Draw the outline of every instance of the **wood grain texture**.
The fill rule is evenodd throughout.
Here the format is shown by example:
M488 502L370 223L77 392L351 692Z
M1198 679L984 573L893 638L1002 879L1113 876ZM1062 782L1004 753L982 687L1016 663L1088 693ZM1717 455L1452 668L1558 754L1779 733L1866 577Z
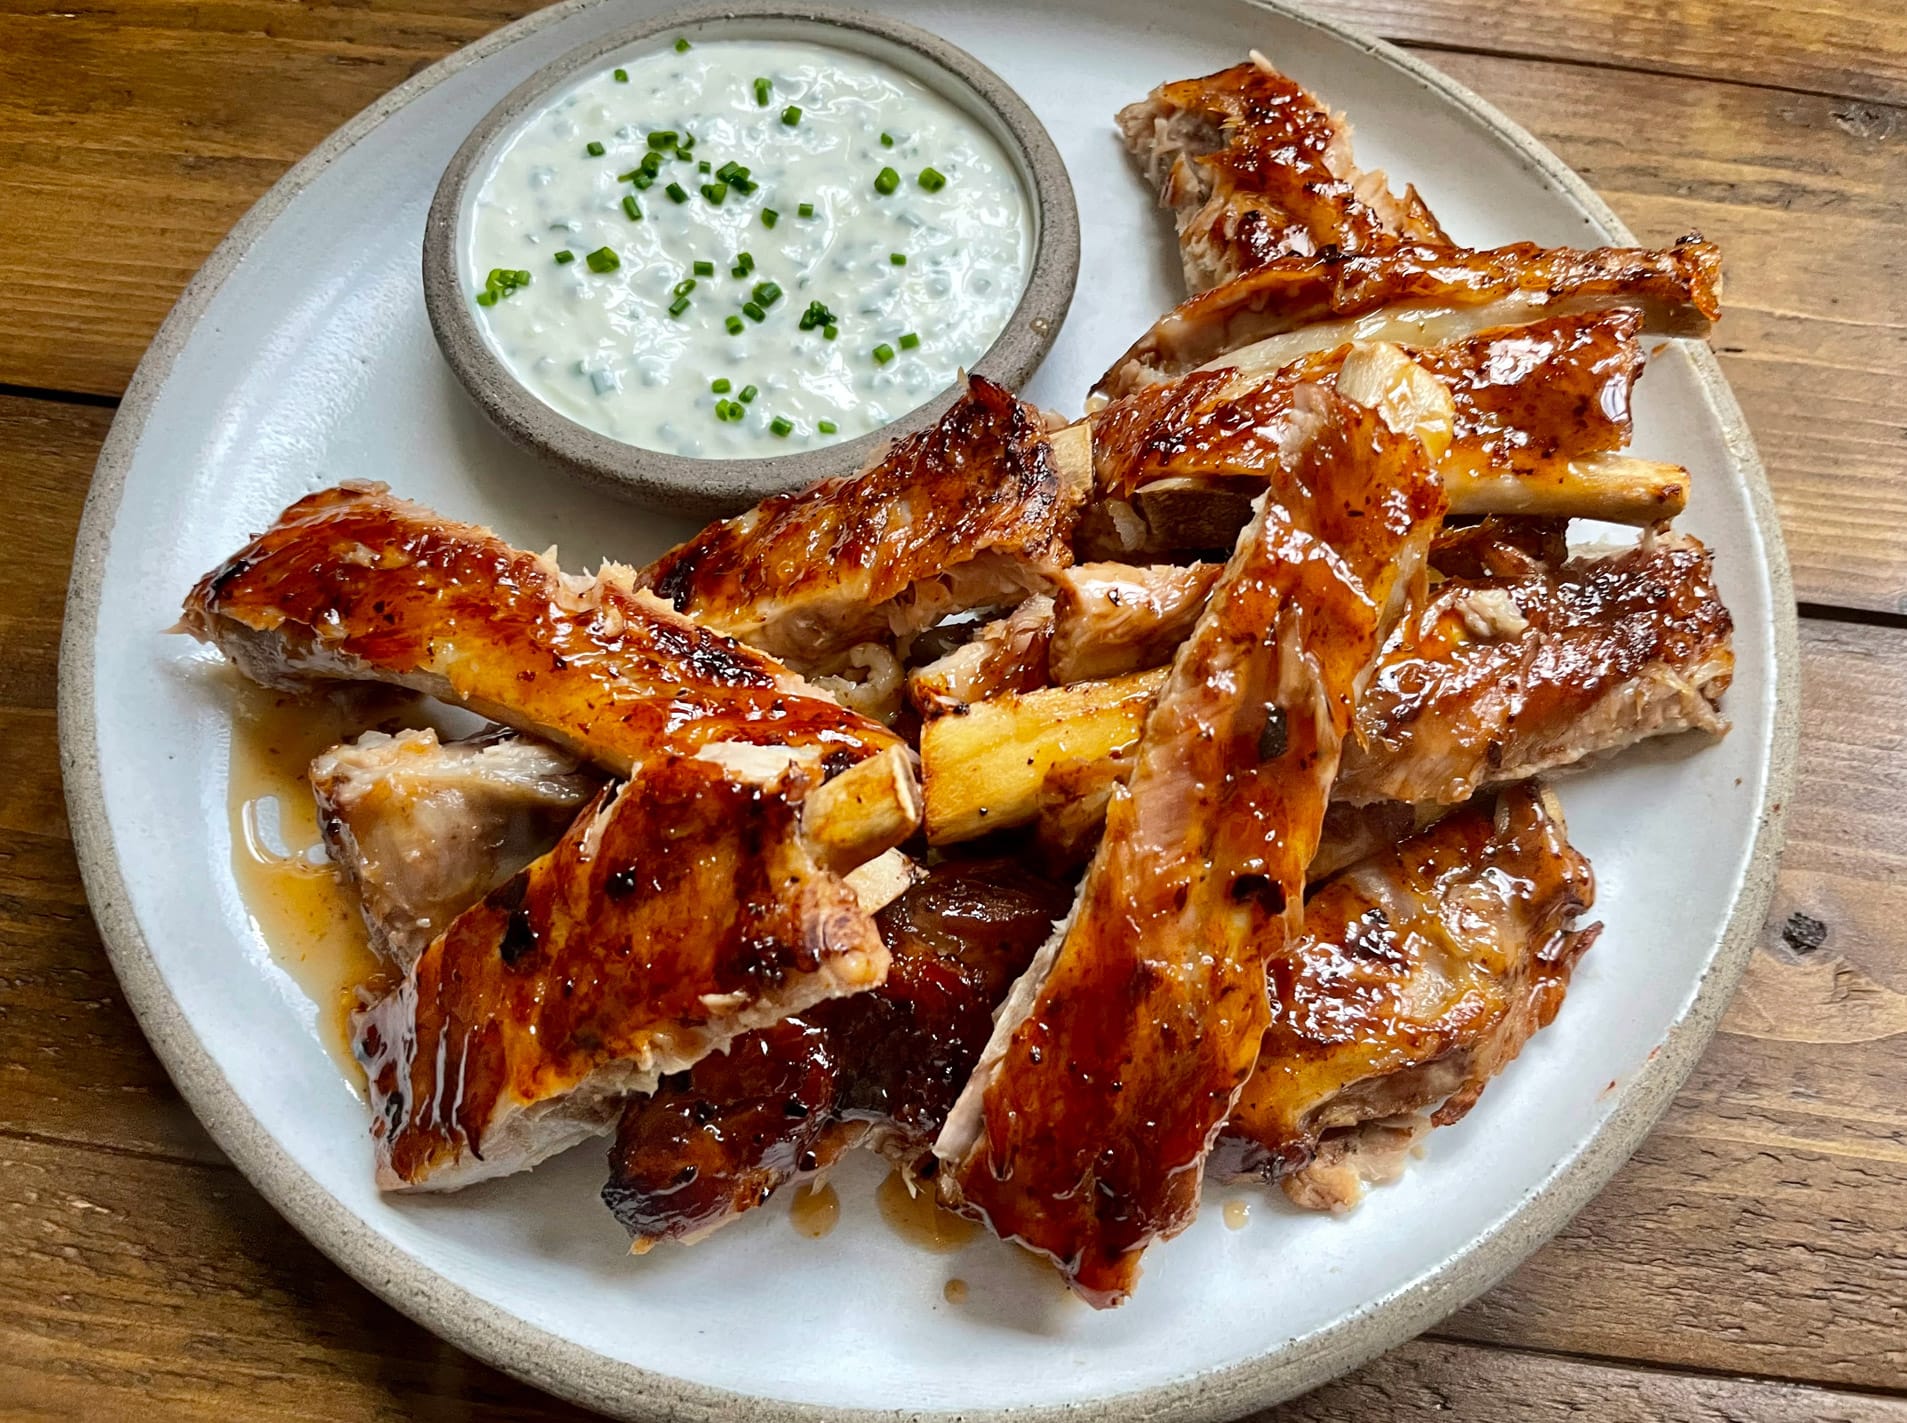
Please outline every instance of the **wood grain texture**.
M1675 0L1661 4L1639 4L1629 0L1574 0L1566 6L1479 3L1475 0L1308 0L1314 10L1400 42L1578 62L1897 103L1907 102L1907 30L1886 0L1816 0L1802 5L1783 0Z

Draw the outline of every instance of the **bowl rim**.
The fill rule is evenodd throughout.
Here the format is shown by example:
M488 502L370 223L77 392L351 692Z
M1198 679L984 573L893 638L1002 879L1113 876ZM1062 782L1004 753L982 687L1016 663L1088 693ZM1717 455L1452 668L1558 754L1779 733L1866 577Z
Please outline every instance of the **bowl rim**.
M427 316L441 353L468 394L505 435L606 493L670 512L705 518L731 515L765 498L866 466L894 440L935 423L965 388L963 377L874 432L816 449L745 459L698 459L645 448L591 429L544 402L496 355L465 293L459 258L470 192L487 174L487 160L500 142L555 94L609 56L669 33L716 39L729 26L777 23L847 34L849 53L863 53L853 41L901 46L936 76L909 75L971 113L984 109L988 127L1014 158L1035 232L1025 285L1000 334L966 372L1019 390L1037 369L1060 332L1076 289L1080 252L1079 218L1071 179L1051 135L1016 91L972 54L914 25L882 14L818 0L709 0L664 11L567 50L520 82L477 123L452 157L432 197L423 238L422 275Z

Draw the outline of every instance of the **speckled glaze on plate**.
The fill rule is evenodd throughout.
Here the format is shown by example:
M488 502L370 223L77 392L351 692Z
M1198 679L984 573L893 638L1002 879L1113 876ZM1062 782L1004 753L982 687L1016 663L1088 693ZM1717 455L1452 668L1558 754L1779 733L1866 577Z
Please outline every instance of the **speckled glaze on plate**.
M671 511L706 518L737 512L770 494L792 490L861 466L889 441L933 422L955 398L952 388L868 435L810 451L753 459L693 459L630 444L590 429L554 409L528 391L482 336L469 299L470 277L459 259L473 186L480 183L499 144L582 72L666 34L698 41L726 38L804 40L883 60L953 101L983 125L1016 163L1031 209L1034 239L1027 285L1000 335L971 370L1016 390L1032 376L1057 336L1073 298L1079 263L1079 218L1066 167L1046 130L1018 94L972 55L912 24L869 11L783 0L738 0L662 11L567 53L526 79L480 121L451 160L435 192L425 233L422 264L426 309L444 357L479 406L507 436L543 453L603 491Z
M1721 590L1738 618L1735 732L1719 745L1650 747L1560 787L1574 838L1597 865L1606 933L1579 970L1566 1008L1461 1124L1434 1133L1425 1159L1345 1220L1303 1215L1258 1195L1245 1230L1226 1229L1217 1189L1191 1231L1153 1252L1133 1304L1104 1316L1075 1305L1012 1249L982 1238L954 1255L929 1255L895 1238L875 1211L870 1160L843 1173L841 1225L823 1241L800 1237L776 1204L698 1247L627 1258L621 1231L595 1201L603 1162L586 1149L524 1176L441 1199L386 1201L372 1191L364 1114L313 1031L311 1006L266 953L232 883L226 801L231 692L210 656L166 632L185 587L299 494L342 477L371 477L535 548L559 542L568 566L646 558L691 524L610 500L526 457L477 414L438 356L417 289L418 238L437 175L475 121L523 78L562 53L631 22L623 0L566 0L422 73L337 134L260 202L190 285L131 385L101 459L76 555L61 673L62 765L88 894L129 1001L187 1099L231 1158L290 1221L365 1285L460 1346L548 1390L625 1418L1194 1420L1235 1416L1310 1387L1423 1329L1496 1281L1578 1210L1639 1143L1706 1043L1763 922L1793 773L1797 676L1791 588L1766 484L1738 410L1706 348L1669 343L1639 390L1637 452L1697 471L1687 527L1717 549ZM1278 6L1188 0L1165 15L1149 0L1030 6L1019 0L951 0L907 13L976 54L1030 101L1089 200L1081 256L1088 283L1027 394L1072 411L1095 375L1174 295L1177 263L1167 225L1110 132L1110 111L1165 78L1208 71L1255 45L1357 118L1360 161L1416 182L1459 240L1626 241L1617 219L1553 157L1484 103L1406 55ZM950 1275L968 1285L959 1304L942 1295Z

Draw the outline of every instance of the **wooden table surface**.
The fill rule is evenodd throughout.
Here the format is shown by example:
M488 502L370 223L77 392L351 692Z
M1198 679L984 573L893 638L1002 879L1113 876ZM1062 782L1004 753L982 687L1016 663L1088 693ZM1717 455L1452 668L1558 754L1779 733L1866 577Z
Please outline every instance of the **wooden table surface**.
M1646 241L1699 229L1727 251L1729 312L1714 341L1768 462L1803 611L1804 743L1776 904L1727 1022L1659 1128L1597 1202L1498 1289L1416 1342L1274 1414L1279 1419L1386 1419L1423 1409L1478 1419L1907 1419L1907 473L1907 6L1896 0L1588 0L1518 6L1490 0L1320 0L1316 8L1404 43L1505 109L1583 174ZM276 1217L212 1144L173 1090L123 1002L88 915L65 822L56 748L56 648L72 544L94 459L134 365L185 281L249 204L336 125L435 59L534 6L525 0L72 0L0 0L0 480L14 577L0 585L0 1412L8 1418L550 1418L576 1415L414 1327L349 1280Z

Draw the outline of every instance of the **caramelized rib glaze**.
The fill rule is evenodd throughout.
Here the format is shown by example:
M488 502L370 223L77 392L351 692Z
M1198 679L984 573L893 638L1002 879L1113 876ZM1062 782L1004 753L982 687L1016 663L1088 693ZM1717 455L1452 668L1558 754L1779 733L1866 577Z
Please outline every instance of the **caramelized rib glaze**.
M1265 971L1301 926L1305 871L1316 847L1343 736L1385 630L1414 580L1442 513L1442 493L1416 441L1392 434L1374 414L1319 387L1303 396L1313 426L1295 448L1176 662L1144 729L1130 783L1113 791L1103 835L1068 923L1015 988L978 1068L936 1145L945 1195L1007 1237L1054 1258L1079 1294L1102 1307L1129 1293L1145 1245L1182 1229L1193 1217L1205 1154L1254 1064L1269 1017Z

